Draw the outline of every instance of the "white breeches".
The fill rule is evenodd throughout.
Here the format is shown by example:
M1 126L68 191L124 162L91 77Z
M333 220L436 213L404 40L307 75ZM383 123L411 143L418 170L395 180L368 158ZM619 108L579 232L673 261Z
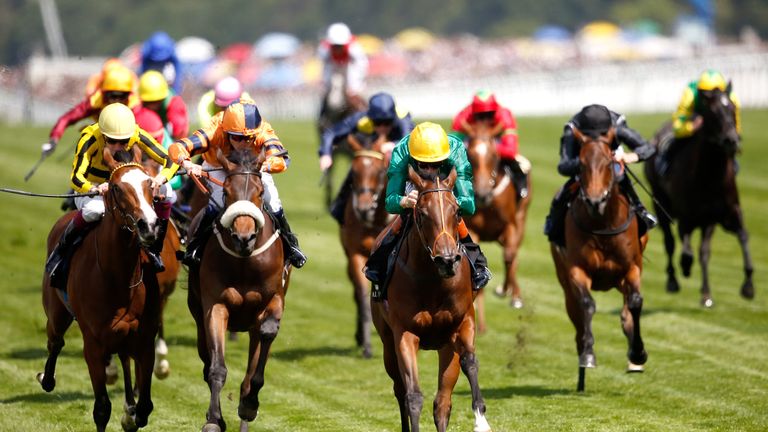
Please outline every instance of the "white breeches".
M275 213L281 210L282 206L277 189L271 174L262 171L261 176L261 180L264 188L263 199L271 212ZM224 209L223 189L220 185L208 181L208 186L211 192L210 200L220 207ZM224 171L220 169L207 172L211 177L221 182L224 182L226 175ZM216 168L205 161L202 164L203 170Z
M100 220L103 216L105 211L103 196L98 195L96 196L80 196L75 198L75 204L78 210L81 210L83 218L86 222L92 222ZM162 187L161 194L165 196L164 202L168 202L172 204L176 201L176 194L168 182L166 182Z

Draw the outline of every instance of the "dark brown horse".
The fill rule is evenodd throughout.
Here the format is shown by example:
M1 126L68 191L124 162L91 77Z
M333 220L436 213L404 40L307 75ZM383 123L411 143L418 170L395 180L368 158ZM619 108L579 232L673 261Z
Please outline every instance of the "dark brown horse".
M518 201L517 192L509 171L505 170L500 160L491 126L486 123L478 123L476 127L476 137L470 140L467 151L473 170L473 184L477 209L474 215L466 219L467 225L474 238L483 241L496 241L502 246L504 263L506 272L504 283L497 291L504 295L511 294L511 305L516 308L524 306L516 276L518 264L518 253L523 239L527 212L531 199L531 179L528 175L528 195ZM478 294L478 323L481 330L485 328L484 309L482 305L483 293Z
M621 314L621 324L628 341L629 373L642 371L647 358L640 332L640 319L643 301L641 293L642 254L648 237L647 233L639 238L637 218L627 199L620 191L612 152L609 145L614 137L614 130L596 140L574 129L575 138L581 142L580 160L581 168L579 190L567 213L565 224L566 243L564 249L551 242L551 250L559 281L564 291L567 312L576 330L576 344L579 357L579 370L578 391L584 391L585 368L595 368L596 362L593 348L594 340L591 325L596 306L591 291L606 291L615 287L623 294L624 304Z
M356 139L350 139L350 146L354 151L350 171L352 179L352 195L346 204L344 222L340 229L341 242L347 257L347 274L354 287L354 297L357 308L357 319L355 337L357 344L363 348L363 357L370 358L372 354L371 347L371 315L369 289L369 283L362 272L377 236L386 225L391 216L386 212L384 203L387 180L387 162L385 156L378 147L369 150L364 148Z
M180 234L176 226L171 218L164 240L161 255L165 268L163 272L157 273L157 279L160 290L161 309L160 324L157 339L155 346L155 355L154 374L159 379L166 379L170 373L170 365L167 359L168 349L164 337L164 322L163 315L165 307L170 296L175 290L176 284L181 266L180 262L176 259L176 252L180 250L181 244ZM159 172L160 166L156 162L149 158L144 158L142 162L145 169L150 176L154 176Z
M217 158L227 176L224 182L225 210L214 226L214 235L205 248L199 268L191 267L189 273L188 306L197 324L198 353L204 364L203 377L209 386L211 394L206 423L202 428L203 432L220 431L227 429L220 408L220 397L227 375L225 360L225 334L227 330L249 333L250 340L247 371L241 386L238 414L241 419L241 430L248 430L248 423L256 418L259 406L258 394L264 384L264 372L271 345L277 335L284 308L284 300L290 276L290 266L284 266L283 246L274 223L263 209L263 187L259 170L265 158L263 152L256 156L248 152L233 152L228 161L219 150Z
M702 237L699 254L702 275L701 304L710 308L713 304L709 285L708 268L711 240L715 227L719 224L727 231L735 233L738 237L743 256L745 278L741 286L741 296L749 300L754 297L752 258L748 246L748 233L745 227L736 182L736 166L735 155L739 148L739 137L735 123L735 107L728 96L728 92L714 91L701 95L701 107L702 125L691 137L677 140L671 144L677 149L676 156L669 161L668 174L660 175L657 167L660 161L657 155L645 163L645 172L657 200L656 209L664 236L665 249L668 257L666 290L674 293L680 290L673 264L675 240L670 227L672 220L676 220L683 249L680 259L680 264L684 276L690 276L693 261L691 237L694 230L701 229ZM671 125L667 124L655 135L654 144L658 146L663 137L671 135Z
M383 343L384 367L394 384L394 392L399 405L402 430L418 432L423 399L419 384L417 357L419 349L438 350L439 360L438 388L433 407L434 422L438 431L442 432L447 429L452 406L451 397L461 369L469 380L475 417L474 431L491 431L485 416L486 407L478 384L478 365L475 354L475 315L469 262L461 250L458 236L459 208L452 191L457 175L454 169L447 178L423 179L411 168L408 176L420 194L413 212L413 226L405 235L390 281L387 300L373 303L372 314L374 324Z
M43 304L47 315L48 357L44 373L37 375L43 389L50 392L55 386L55 367L57 358L64 345L64 334L76 317L83 336L83 351L88 367L95 398L93 416L98 431L104 431L111 415L111 404L106 387L106 366L111 354L117 353L123 366L126 411L122 420L123 430L134 431L146 425L153 408L150 392L154 357L153 346L159 323L160 306L159 291L154 272L141 266L140 247L152 244L156 237L156 215L152 207L152 193L149 177L140 164L140 151L134 151L134 161L128 162L128 156L118 163L106 149L104 159L111 172L108 191L104 197L106 211L102 220L85 238L72 257L67 282L67 304L58 289L52 287L47 272L43 280ZM70 212L57 221L48 237L48 252L53 249L67 224L76 212ZM131 358L135 361L138 404L135 400L129 363Z

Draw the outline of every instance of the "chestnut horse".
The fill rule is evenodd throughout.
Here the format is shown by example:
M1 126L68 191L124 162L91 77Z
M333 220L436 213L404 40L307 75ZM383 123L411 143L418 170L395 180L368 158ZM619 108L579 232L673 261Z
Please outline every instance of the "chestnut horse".
M438 388L433 407L433 418L437 430L442 432L447 429L452 406L451 397L461 369L469 380L475 417L474 431L491 431L485 416L485 405L478 382L478 364L475 354L475 311L469 262L460 247L458 234L459 208L453 193L453 188L457 175L454 168L446 179L435 177L426 180L409 167L409 178L420 194L413 212L413 225L405 235L396 260L388 289L387 301L372 303L372 315L374 324L383 343L384 367L394 384L394 390L399 406L402 431L418 431L423 398L419 385L417 358L418 349L438 350L439 359Z
M357 308L357 319L355 337L357 344L363 348L363 358L370 358L372 354L371 345L371 315L369 291L369 283L364 275L363 270L377 236L385 227L391 216L386 212L384 203L387 181L387 159L375 143L373 149L367 150L355 139L349 139L350 146L354 151L350 169L352 181L352 195L345 206L344 223L340 228L340 239L347 258L347 273L354 289L354 297Z
M486 123L479 122L476 127L477 136L469 141L467 152L473 171L473 185L477 210L471 217L466 218L467 227L474 238L480 241L496 241L502 246L505 269L505 279L503 285L496 290L503 295L512 294L511 306L521 309L523 302L516 276L518 264L518 254L524 235L527 211L531 201L531 179L528 175L528 195L520 200L512 178L512 173L506 170L501 163L491 126ZM478 294L478 325L481 330L485 328L483 293Z
M134 147L133 162L125 151L116 153L119 163L105 148L104 161L110 169L109 190L104 196L105 216L87 236L71 258L66 290L68 301L64 300L60 291L50 285L49 274L45 274L43 281L43 303L47 318L48 356L44 372L37 375L42 388L49 393L55 386L55 372L56 360L64 345L64 334L75 318L82 332L84 357L87 363L95 398L93 417L98 431L104 431L111 416L111 404L107 390L105 368L111 355L117 353L123 366L125 401L125 414L122 420L123 430L134 431L146 425L153 406L150 393L154 355L154 340L158 330L160 310L159 290L154 272L141 265L140 247L152 244L156 237L156 215L153 209L150 178L140 164L141 154L138 147ZM57 221L48 237L48 253L52 251L65 227L76 213L71 211ZM130 357L136 362L136 383L139 403L135 401L129 362Z
M170 365L167 359L168 349L164 337L164 324L163 313L170 295L174 292L181 265L176 256L176 252L180 250L181 244L181 238L179 230L171 218L164 240L161 255L165 268L163 272L157 273L157 280L159 285L161 306L160 324L157 339L155 346L155 355L154 374L159 379L166 379L170 373ZM150 176L154 176L159 172L160 166L154 160L145 157L142 162L145 169Z
M614 287L623 294L624 304L621 314L621 324L629 345L628 355L629 363L627 372L641 372L648 357L640 334L640 319L643 301L641 292L642 253L647 242L647 233L639 238L637 218L626 197L620 192L614 160L610 145L614 138L614 130L596 139L583 134L575 128L574 137L581 143L580 158L581 171L578 196L572 201L565 220L566 247L562 248L554 243L550 244L558 279L564 291L567 312L576 330L576 343L579 360L579 376L577 390L584 391L585 369L597 367L593 348L594 341L591 325L596 306L591 291L606 291Z
M673 219L678 221L678 233L682 242L683 251L680 257L680 264L684 276L689 277L693 261L691 235L694 230L701 229L702 235L699 256L702 271L701 304L707 308L713 305L710 289L708 271L711 239L717 224L738 236L743 256L745 277L741 287L741 296L747 299L754 298L753 266L748 244L748 233L744 224L736 182L736 166L735 155L739 147L739 137L735 123L735 107L728 96L730 84L727 93L717 90L701 95L701 105L702 126L691 137L679 139L671 144L678 148L676 156L669 162L668 174L660 175L658 171L659 159L658 154L645 163L645 174L657 199L656 210L664 236L664 244L668 259L666 288L668 292L676 292L680 289L672 262L675 248L675 239L670 226ZM663 137L671 135L671 124L667 124L655 135L654 144L658 147Z
M189 268L188 307L196 322L198 353L204 364L203 376L210 389L210 401L203 432L221 431L227 429L220 408L220 397L227 375L225 360L225 334L227 330L249 333L250 339L247 370L241 386L238 414L241 419L241 430L248 430L248 423L256 418L259 406L258 394L264 384L264 372L271 345L277 335L284 308L284 300L290 276L290 265L284 265L284 251L276 225L263 209L263 188L260 169L264 159L263 151L257 156L248 151L231 153L229 161L219 149L217 158L226 174L224 184L225 210L214 224L214 235L205 248L199 268L195 266ZM199 223L199 216L193 223Z

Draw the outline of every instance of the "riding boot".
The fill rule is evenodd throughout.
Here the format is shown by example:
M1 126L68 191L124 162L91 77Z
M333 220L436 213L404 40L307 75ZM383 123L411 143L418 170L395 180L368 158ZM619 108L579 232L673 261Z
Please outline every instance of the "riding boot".
M341 186L337 196L331 204L330 207L330 212L332 216L340 225L344 225L344 215L347 202L352 191L352 177L350 172L345 179Z
M284 244L288 250L288 260L294 267L299 268L303 267L307 260L307 256L300 250L298 240L296 236L292 231L287 221L283 210L281 208L279 211L272 213L278 224Z
M657 218L647 210L634 189L630 180L625 176L619 183L620 188L625 193L632 207L638 216L645 224L647 230L654 228L658 223Z
M182 263L188 266L196 266L200 264L205 244L206 244L212 230L213 224L218 216L218 212L214 206L208 205L205 209L199 224L192 235L182 259Z
M76 204L75 206L74 198L70 196L63 199L60 207L62 211L66 212L67 211L76 209ZM74 192L71 188L65 193L70 194L74 193Z
M91 225L82 220L82 216L79 215L69 221L57 244L46 261L45 270L50 276L51 285L61 289L66 289L66 281L62 280L61 276L63 276L62 271L66 272L65 266L65 261L69 259L75 247L81 243L83 239L90 229ZM79 223L75 220L80 218Z
M512 174L512 180L514 185L517 192L517 196L518 200L525 199L528 195L528 181L527 176L522 170L517 160L512 159L508 161L508 166L510 167Z
M546 218L544 229L544 234L548 236L549 241L564 246L564 223L568 208L568 204L572 198L571 185L576 181L570 178L553 199L551 205L549 213Z
M397 222L388 230L377 247L373 249L368 259L364 268L364 274L367 279L375 284L379 284L384 282L385 276L387 269L388 256L393 252L398 240L400 236L400 228L401 223Z
M160 273L166 270L161 255L161 254L168 225L168 219L162 219L158 218L157 222L158 226L158 233L155 242L150 246L144 249L145 252L156 273Z
M479 245L473 241L470 235L467 235L459 239L464 248L472 269L472 274L473 286L475 290L482 289L489 282L492 277L492 275L488 267L487 259L482 252Z

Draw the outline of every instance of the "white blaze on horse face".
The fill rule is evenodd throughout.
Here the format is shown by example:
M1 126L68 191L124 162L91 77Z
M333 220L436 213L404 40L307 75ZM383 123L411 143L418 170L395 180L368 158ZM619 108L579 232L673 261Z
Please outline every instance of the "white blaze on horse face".
M140 169L132 169L121 176L121 181L130 185L131 185L137 195L141 210L147 223L151 226L155 224L157 217L153 205L149 203L145 197L143 190L143 183L151 178Z
M478 156L482 157L486 155L488 151L488 144L485 142L481 142L477 144L476 144L474 148L474 150L477 154Z
M721 101L722 105L726 107L729 106L730 102L728 95L724 94L722 95L721 96Z

